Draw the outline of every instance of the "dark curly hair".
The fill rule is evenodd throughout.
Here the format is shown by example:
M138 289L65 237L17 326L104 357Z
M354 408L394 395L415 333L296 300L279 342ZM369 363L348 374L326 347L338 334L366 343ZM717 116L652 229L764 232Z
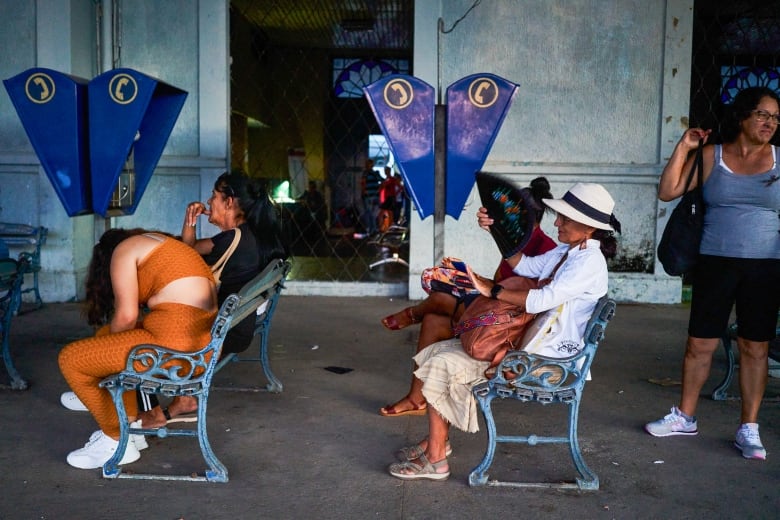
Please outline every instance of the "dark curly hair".
M724 142L731 142L735 140L741 131L741 123L750 117L760 102L762 98L769 97L773 99L780 105L780 96L773 90L767 87L759 86L757 87L750 87L742 90L735 96L733 101L727 108L724 120L721 127L721 134Z
M220 175L214 185L214 190L237 200L239 207L243 213L247 223L254 235L258 246L258 253L264 265L275 258L287 258L289 254L289 249L282 232L281 221L276 207L262 182L257 179L250 178L243 172L239 170L234 170Z
M140 228L130 229L117 228L106 231L94 247L87 274L86 285L85 313L88 323L93 326L100 326L109 322L114 312L114 294L110 274L111 259L114 251L121 242L130 237L144 233L149 231Z

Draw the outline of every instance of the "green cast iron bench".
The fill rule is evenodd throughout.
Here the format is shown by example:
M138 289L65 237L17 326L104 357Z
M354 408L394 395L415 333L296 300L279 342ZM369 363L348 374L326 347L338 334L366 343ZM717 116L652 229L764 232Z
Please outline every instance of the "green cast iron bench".
M227 468L218 460L209 443L207 429L207 404L213 376L216 370L224 339L229 330L242 320L254 316L260 326L255 330L266 336L271 317L291 264L282 260L274 260L265 269L238 292L229 296L222 305L211 329L211 340L207 346L196 352L184 353L157 345L138 345L129 354L125 370L104 379L99 385L110 392L119 417L120 431L119 445L113 457L103 465L103 477L108 478L118 478L228 482ZM118 464L124 454L130 434L154 435L160 438L182 436L197 437L202 455L208 466L204 474L167 475L124 472ZM197 425L196 429L174 429L166 427L151 429L130 427L122 396L125 392L136 390L150 394L162 395L167 397L192 396L198 400Z
M474 386L473 391L485 419L488 438L487 448L483 460L469 475L469 484L474 487L479 485L594 490L599 488L599 478L585 463L580 450L577 431L579 406L587 375L608 322L614 315L616 303L605 296L599 300L586 327L584 348L576 356L560 359L531 354L521 350L510 351L498 366L494 378ZM493 462L497 443L522 443L531 446L567 443L573 462L579 474L575 482L514 482L489 480L488 470ZM498 435L490 403L497 397L502 400L509 399L523 403L530 402L546 405L558 403L568 405L568 434L564 437L545 436L533 434L525 435Z

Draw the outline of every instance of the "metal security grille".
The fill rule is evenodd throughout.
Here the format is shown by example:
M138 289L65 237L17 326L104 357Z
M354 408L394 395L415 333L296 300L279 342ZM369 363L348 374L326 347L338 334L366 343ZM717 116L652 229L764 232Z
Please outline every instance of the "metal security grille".
M768 86L780 94L780 0L696 0L694 7L694 21L691 90L690 125L713 129L712 142L721 142L719 127L724 107L729 104L738 91L749 86ZM778 144L780 138L776 134L773 143Z
M264 180L281 208L284 229L293 255L292 280L405 283L409 271L402 259L408 259L408 237L404 222L410 208L408 201L386 224L399 224L386 233L378 233L379 215L368 213L363 186L364 168L370 158L381 181L386 166L393 168L392 157L360 88L390 73L411 73L412 0L369 0L345 2L334 0L232 0L231 9L230 50L231 54L232 166Z

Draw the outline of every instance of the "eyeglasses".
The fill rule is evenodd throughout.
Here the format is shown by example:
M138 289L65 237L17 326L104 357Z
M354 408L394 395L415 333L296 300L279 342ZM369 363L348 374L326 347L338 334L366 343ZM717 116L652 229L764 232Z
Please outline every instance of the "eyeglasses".
M768 120L772 123L776 124L780 124L780 114L771 114L763 110L758 109L751 111L755 116L756 120L761 123L765 122Z

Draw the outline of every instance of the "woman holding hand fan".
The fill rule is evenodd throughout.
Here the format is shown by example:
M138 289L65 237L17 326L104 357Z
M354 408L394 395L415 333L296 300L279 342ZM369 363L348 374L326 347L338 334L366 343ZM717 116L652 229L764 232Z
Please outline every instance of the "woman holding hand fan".
M492 213L499 212L505 216L504 228L509 232L493 231L500 226L495 226L490 229L504 256L495 273L493 281L497 282L515 275L509 262L520 255L535 256L542 254L556 247L556 243L542 231L540 225L546 206L542 203L542 199L551 199L550 185L546 178L540 177L533 179L528 188L518 189L500 178L480 173L477 182L483 204L494 205ZM471 285L468 274L460 261L452 258L444 258L441 266L424 270L421 283L429 296L421 302L382 319L382 324L390 330L399 330L411 325L421 323L417 352L433 343L454 337L453 324L457 324L465 308L479 295L479 291ZM379 414L388 417L426 414L427 405L422 395L420 380L413 377L409 393L394 404L381 407ZM518 202L510 209L509 198ZM482 207L480 211L488 211Z

